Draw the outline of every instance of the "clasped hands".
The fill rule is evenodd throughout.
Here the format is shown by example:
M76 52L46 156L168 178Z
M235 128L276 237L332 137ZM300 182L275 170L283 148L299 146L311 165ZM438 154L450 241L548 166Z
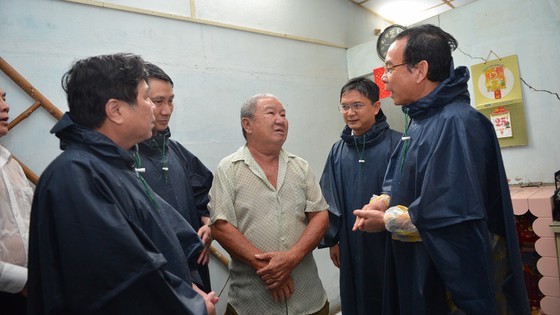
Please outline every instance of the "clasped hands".
M361 209L354 210L353 213L356 217L354 225L352 229L353 231L378 232L385 230L384 213L388 207L388 203L386 199L381 198L373 199L372 197L372 201Z
M265 266L257 270L257 274L266 285L273 296L275 302L282 302L287 300L292 296L295 291L294 282L291 276L291 272L297 265L297 260L288 252L270 252L256 255L255 258L261 262L266 264Z

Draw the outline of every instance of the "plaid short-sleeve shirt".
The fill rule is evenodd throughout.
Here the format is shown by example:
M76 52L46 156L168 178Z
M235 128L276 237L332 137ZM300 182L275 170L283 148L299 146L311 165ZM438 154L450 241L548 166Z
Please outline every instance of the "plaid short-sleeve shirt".
M264 252L288 250L296 243L307 226L306 212L325 211L328 207L307 161L282 150L279 157L277 188L272 187L264 172L253 158L246 145L221 161L216 172L211 190L209 207L212 223L218 220L225 220L234 226L255 246ZM240 315L252 314L289 314L309 314L320 310L326 301L327 297L318 274L313 256L310 252L292 272L296 293L286 302L274 302L271 294L253 268L233 258L230 264L230 272L231 278L228 301Z

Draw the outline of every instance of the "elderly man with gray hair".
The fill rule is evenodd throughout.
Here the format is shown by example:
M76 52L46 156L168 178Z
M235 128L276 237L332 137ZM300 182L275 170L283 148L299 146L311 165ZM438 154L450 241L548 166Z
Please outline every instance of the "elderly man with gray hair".
M230 273L231 281L226 314L328 314L328 303L326 293L322 285L312 253L322 238L328 226L327 204L311 169L306 161L281 149L288 135L288 122L285 109L277 98L270 94L257 94L244 103L241 112L241 124L246 143L234 153L221 161L215 174L210 194L210 208L212 235L231 255Z

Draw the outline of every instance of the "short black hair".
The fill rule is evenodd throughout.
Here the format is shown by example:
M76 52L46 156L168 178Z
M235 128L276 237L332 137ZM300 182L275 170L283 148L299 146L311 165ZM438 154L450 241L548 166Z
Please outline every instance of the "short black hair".
M161 80L167 82L171 84L171 87L174 87L174 84L172 80L167 74L167 73L163 71L160 67L152 63L148 62L147 61L145 65L148 75L148 79L156 79Z
M434 82L441 82L450 76L452 61L452 53L458 46L458 42L453 36L436 26L430 24L426 24L407 29L398 34L395 40L406 38L408 39L407 44L404 50L403 62L407 63L409 70L415 65L424 60L428 61L429 69L427 75L427 79Z
M367 78L363 77L357 77L349 80L342 88L340 94L340 99L342 99L343 94L349 91L355 90L359 92L363 96L369 99L371 102L373 104L379 100L379 96L380 90L377 84L371 80Z
M138 84L143 80L147 83L147 74L144 66L145 62L140 56L126 53L120 53L109 55L99 55L76 61L68 72L62 76L62 88L66 92L70 115L73 121L78 124L94 129L100 127L106 118L105 106L110 98L124 101L131 105L137 104Z

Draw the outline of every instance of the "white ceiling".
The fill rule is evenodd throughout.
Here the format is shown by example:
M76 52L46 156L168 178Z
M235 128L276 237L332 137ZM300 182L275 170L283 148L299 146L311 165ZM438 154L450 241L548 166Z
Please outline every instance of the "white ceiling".
M440 14L476 1L477 0L349 0L355 3L391 22L395 24L406 26L419 22L426 19Z

